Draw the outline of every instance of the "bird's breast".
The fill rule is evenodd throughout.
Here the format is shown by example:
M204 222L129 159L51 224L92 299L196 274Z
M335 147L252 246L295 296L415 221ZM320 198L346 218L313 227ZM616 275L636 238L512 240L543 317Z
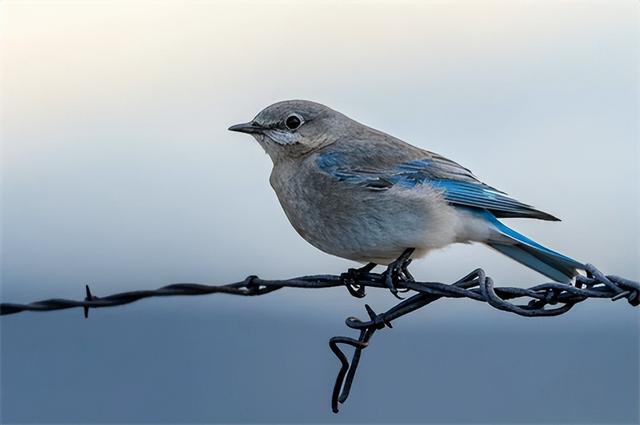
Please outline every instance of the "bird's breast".
M310 167L298 164L298 166L275 166L271 175L270 182L290 223L303 238L316 247L330 254L358 261L388 262L398 257L405 249L410 247L425 251L445 246L454 241L457 224L455 211L443 200L439 193L426 186L421 189L408 191L400 188L393 188L382 191L375 191L337 181L329 176Z

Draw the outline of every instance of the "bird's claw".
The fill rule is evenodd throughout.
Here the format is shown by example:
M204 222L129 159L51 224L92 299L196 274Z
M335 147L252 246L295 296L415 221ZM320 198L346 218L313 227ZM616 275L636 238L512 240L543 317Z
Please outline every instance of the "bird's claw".
M345 285L347 289L351 295L357 298L362 298L366 295L364 286L359 284L359 274L358 269L351 268L346 272L341 274L340 279L343 285Z
M347 272L341 274L340 277L341 282L345 285L351 295L358 298L362 298L366 296L365 290L365 286L360 283L360 279L365 275L369 273L377 264L370 263L359 269L350 268Z
M396 287L402 282L409 282L414 281L414 279L408 268L412 260L410 257L414 250L412 247L404 251L398 259L388 265L387 269L383 274L386 285L394 296L399 299L404 299L398 295L398 292L407 292L409 288L404 288L400 290Z

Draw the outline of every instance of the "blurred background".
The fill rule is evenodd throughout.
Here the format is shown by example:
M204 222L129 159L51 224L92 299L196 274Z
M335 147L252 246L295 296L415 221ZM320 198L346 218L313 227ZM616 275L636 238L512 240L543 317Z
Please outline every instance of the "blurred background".
M2 174L1 301L26 302L53 297L82 299L86 282L97 296L133 289L149 289L173 282L230 283L254 273L266 279L341 272L355 264L324 254L303 241L290 226L269 185L270 160L249 136L227 132L228 125L249 120L269 103L298 97L323 103L359 121L449 157L472 169L482 180L564 220L556 223L510 219L509 224L540 242L609 273L639 280L640 237L639 108L639 7L636 1L521 1L343 2L155 1L17 2L1 3ZM370 291L365 300L352 299L344 288L317 291L285 290L252 300L226 296L146 300L130 306L93 311L86 321L79 310L3 317L0 322L0 423L201 423L205 422L328 423L635 423L639 421L639 313L624 302L589 301L560 318L524 319L469 300L442 300L376 334L363 359L349 400L337 417L329 409L330 391L339 366L326 344L332 335L352 335L343 324L347 316L365 317L364 300L379 312L396 302L387 291ZM411 265L417 278L450 282L481 266L501 285L529 286L547 280L483 246L452 246Z

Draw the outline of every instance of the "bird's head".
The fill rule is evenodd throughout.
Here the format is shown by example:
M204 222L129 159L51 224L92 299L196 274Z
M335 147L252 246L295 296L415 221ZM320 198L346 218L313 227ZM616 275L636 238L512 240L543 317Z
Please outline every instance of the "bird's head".
M302 100L291 100L275 103L262 110L254 119L249 122L231 126L229 130L250 134L254 137L275 162L281 159L302 156L336 141L351 120L338 112L318 103Z

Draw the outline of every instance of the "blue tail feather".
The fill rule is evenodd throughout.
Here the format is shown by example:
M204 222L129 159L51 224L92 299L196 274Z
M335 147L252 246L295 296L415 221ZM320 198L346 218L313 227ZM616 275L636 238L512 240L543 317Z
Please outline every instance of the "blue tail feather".
M538 272L558 282L568 283L577 274L577 270L586 268L583 264L564 255L543 246L510 228L502 223L490 213L488 211L485 216L494 226L497 231L507 238L497 238L487 242L488 245L505 255Z

